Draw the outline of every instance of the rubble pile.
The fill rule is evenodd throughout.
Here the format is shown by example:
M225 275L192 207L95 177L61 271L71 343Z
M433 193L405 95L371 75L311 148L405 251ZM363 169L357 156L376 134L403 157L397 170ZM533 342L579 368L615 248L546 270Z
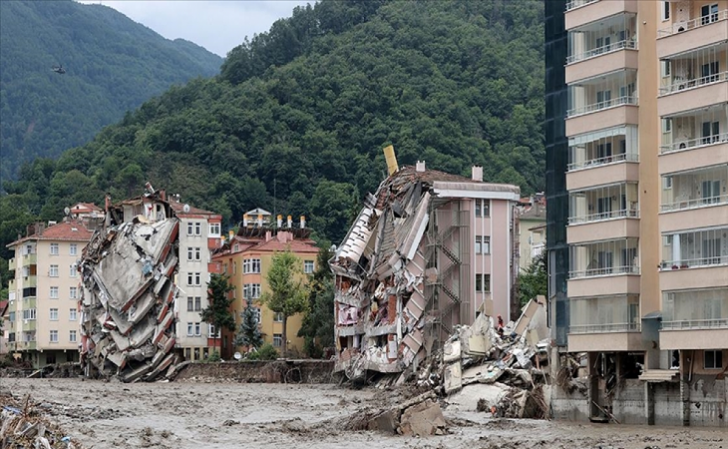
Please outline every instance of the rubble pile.
M39 412L28 395L22 403L10 395L0 393L0 404L2 408L0 412L0 447L4 449L23 449L27 448L42 449L83 449L81 445L63 432L61 428L51 422Z
M490 412L495 417L524 418L545 418L549 413L543 389L547 376L541 368L548 363L548 331L546 324L545 300L540 297L526 304L519 320L505 325L481 313L472 326L458 326L445 344L440 357L435 357L419 371L417 385L427 385L447 396L450 404L480 411Z
M153 191L138 199L125 201L109 209L106 226L95 233L89 245L85 248L80 266L83 281L81 362L88 376L99 374L105 376L117 375L124 383L142 380L151 381L167 370L172 374L178 361L172 350L175 343L175 302L178 292L174 279L178 263L178 236L179 222L162 194Z

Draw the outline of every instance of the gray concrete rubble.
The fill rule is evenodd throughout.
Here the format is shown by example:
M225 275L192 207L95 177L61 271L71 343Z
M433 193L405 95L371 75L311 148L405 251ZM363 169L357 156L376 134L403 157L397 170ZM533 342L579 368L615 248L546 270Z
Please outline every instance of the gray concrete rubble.
M179 221L167 202L163 191L155 192L149 185L144 196L112 206L107 202L106 222L102 229L96 231L89 245L85 248L79 270L82 274L83 286L81 302L81 362L87 376L116 376L124 382L151 381L176 372L175 366L182 361L172 352L175 344L176 299L180 289L174 284L178 266L178 243Z
M28 395L22 401L15 398L12 395L0 392L0 448L17 449L54 449L58 448L69 449L80 449L84 448L79 442L66 435L63 430L44 416Z

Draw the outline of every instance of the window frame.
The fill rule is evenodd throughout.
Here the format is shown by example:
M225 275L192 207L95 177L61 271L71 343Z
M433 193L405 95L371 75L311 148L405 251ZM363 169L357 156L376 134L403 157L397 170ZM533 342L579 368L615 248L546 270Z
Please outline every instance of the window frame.
M703 365L704 369L709 370L721 370L723 367L723 362L722 358L723 352L721 349L717 349L713 350L703 350ZM712 366L708 367L708 356L707 358L708 353L712 353L712 362L713 360ZM719 360L720 364L716 364Z

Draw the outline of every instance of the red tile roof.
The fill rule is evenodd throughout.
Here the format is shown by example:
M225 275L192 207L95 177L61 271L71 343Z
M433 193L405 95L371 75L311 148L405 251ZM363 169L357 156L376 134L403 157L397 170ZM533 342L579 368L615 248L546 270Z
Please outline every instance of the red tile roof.
M6 311L9 303L8 301L0 301L0 318L2 318Z
M192 215L219 215L217 213L194 207L190 205L189 208L191 209L187 212L182 211L186 203L176 201L175 199L171 199L169 202L170 207L173 209L178 216L183 216L187 214Z
M69 241L86 242L90 241L93 235L93 231L88 230L81 221L72 220L62 222L48 227L43 230L42 234L35 233L26 237L20 239L7 245L7 247L14 246L24 241L31 240L54 241Z
M76 212L74 213L82 212L86 212L86 211L90 212L94 211L101 212L102 210L101 208L97 206L93 203L85 203L81 202L76 204L71 208L71 212Z

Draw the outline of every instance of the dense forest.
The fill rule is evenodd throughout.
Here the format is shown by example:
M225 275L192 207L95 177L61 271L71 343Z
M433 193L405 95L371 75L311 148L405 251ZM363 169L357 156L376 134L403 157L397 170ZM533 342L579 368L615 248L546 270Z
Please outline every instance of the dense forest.
M322 0L313 6L296 8L291 18L279 20L266 32L230 51L217 78L196 79L150 100L116 124L105 128L88 144L65 152L58 160L39 159L22 168L20 180L4 184L8 195L0 200L0 236L4 245L33 218L58 219L63 207L79 200L100 202L107 191L114 200L141 193L145 181L182 196L183 201L222 213L228 225L238 222L243 212L257 206L282 213L305 214L318 239L338 243L365 192L374 190L387 171L381 147L393 143L401 166L425 159L428 167L469 176L471 164L482 164L487 181L516 183L527 193L544 188L544 151L541 124L544 115L543 4L541 0L429 1Z
M171 86L201 76L213 76L218 73L223 60L203 48L184 40L168 40L111 8L99 5L85 5L69 0L39 1L0 1L0 40L2 47L0 54L0 115L0 151L2 155L0 179L15 178L21 163L40 157L57 157L65 150L87 143L105 126L120 120L127 110L134 109L153 96L160 94ZM66 71L64 75L53 72L50 68L61 63Z

